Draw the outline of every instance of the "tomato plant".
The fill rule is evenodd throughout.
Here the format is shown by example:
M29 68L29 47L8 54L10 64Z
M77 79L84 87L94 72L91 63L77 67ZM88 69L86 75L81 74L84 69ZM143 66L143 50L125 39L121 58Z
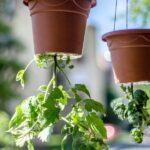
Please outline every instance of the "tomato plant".
M26 98L21 104L16 107L16 111L10 122L9 127L10 127L9 131L13 134L16 140L16 145L20 147L24 146L26 143L28 146L28 150L33 150L34 148L32 142L35 138L39 138L43 142L47 141L48 137L51 133L54 126L60 121L64 121L66 123L62 128L62 133L64 137L62 141L62 150L64 149L64 145L66 141L71 136L73 140L72 145L72 149L74 150L77 143L80 150L84 149L89 150L106 150L107 146L103 140L107 138L105 126L102 120L99 115L99 113L105 115L105 111L102 104L95 100L91 98L90 92L84 84L76 84L72 86L65 72L65 68L69 68L71 69L74 67L71 63L70 57L64 60L62 56L43 54L42 55L38 55L29 63L25 69L18 72L16 80L21 82L22 87L24 87L24 75L31 63L35 61L38 67L47 69L53 66L53 75L51 79L47 85L41 85L38 90L38 94L37 95ZM69 85L69 89L67 90L61 85L58 84L57 79L57 73L62 73L67 81ZM65 116L63 116L62 113L67 107L69 101L73 101L72 110ZM83 99L81 93L85 95Z

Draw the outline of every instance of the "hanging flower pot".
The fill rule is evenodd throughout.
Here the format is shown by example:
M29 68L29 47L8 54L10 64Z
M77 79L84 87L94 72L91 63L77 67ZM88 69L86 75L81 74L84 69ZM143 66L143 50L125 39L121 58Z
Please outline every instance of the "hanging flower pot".
M119 83L137 82L140 81L150 81L150 29L130 29L126 30L114 31L103 35L103 40L107 42L111 54L113 67L116 82Z
M150 54L150 29L128 29L128 14L129 0L126 0L126 29L122 30L116 30L117 9L118 4L118 0L116 0L115 7L114 27L114 31L107 33L103 35L102 40L106 42L109 48L111 54L112 62L113 69L115 81L117 83L129 83L145 81L150 81L150 60L149 62Z
M85 30L87 19L90 9L96 5L96 0L23 0L24 4L28 6L30 10L31 18L32 16L33 35L35 51L36 54L45 53L51 53L64 54L72 55L78 57L82 55L83 42L84 38Z

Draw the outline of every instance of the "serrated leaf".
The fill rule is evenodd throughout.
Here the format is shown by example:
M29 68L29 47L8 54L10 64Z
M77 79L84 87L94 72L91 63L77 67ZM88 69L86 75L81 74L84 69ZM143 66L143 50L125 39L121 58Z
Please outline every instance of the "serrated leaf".
M77 91L79 91L84 93L90 97L91 97L89 92L85 85L83 84L75 84L74 89Z
M90 112L94 110L94 111L99 112L103 114L106 114L104 108L102 104L92 99L86 99L85 102L85 109Z
M47 142L48 141L48 137L52 134L53 130L53 128L51 127L47 127L45 128L38 134L38 138L43 142Z
M60 109L55 107L48 109L44 111L44 114L45 122L44 126L47 126L51 124L54 124L59 118Z
M16 111L9 124L9 128L13 126L15 124L19 124L21 120L23 112L22 114L22 110L20 105L19 104L16 108Z
M51 108L55 107L55 106L57 102L56 100L58 100L62 98L63 100L64 97L63 92L57 87L54 89L53 89L48 97L47 101L46 102L43 106L47 108Z
M24 133L18 137L17 136L16 142L16 146L21 147L23 147L24 146L26 142L30 141L33 137L33 133L29 132L30 133Z
M91 128L94 133L95 134L99 137L107 139L105 138L107 138L107 134L106 129L104 126L104 124L101 118L96 115L98 114L91 112L93 113L89 113L89 114L86 118L91 127Z
M120 97L115 99L111 102L111 106L114 111L117 107L123 105L121 104L125 104L123 103L124 99L123 97Z

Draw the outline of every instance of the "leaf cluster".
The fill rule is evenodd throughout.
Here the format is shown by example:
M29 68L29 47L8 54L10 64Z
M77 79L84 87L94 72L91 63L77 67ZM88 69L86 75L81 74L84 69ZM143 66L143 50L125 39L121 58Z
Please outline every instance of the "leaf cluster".
M150 116L147 109L147 103L149 99L149 98L146 93L146 92L140 89L134 90L132 83L131 86L127 86L121 85L121 89L122 89L125 95L125 98L123 97L119 98L114 100L111 105L116 115L122 120L128 120L129 123L133 125L133 129L131 131L131 135L133 139L136 143L140 143L143 141L144 129L149 125L150 117ZM128 101L126 104L124 99L128 99Z
M147 24L148 26L148 21L150 17L150 11L149 13L150 5L149 0L141 0L139 1L135 0L131 0L130 6L130 10L132 15L131 16L133 21L140 24L140 26L145 27Z
M81 84L76 84L72 86L67 76L63 70L67 67L71 69L73 68L69 57L64 61L61 56L57 59L53 56L46 54L36 56L34 60L40 68L49 68L53 63L54 69L53 76L49 83L45 85L40 86L38 90L38 94L30 97L24 100L21 104L17 106L16 111L10 122L9 127L10 127L9 131L14 135L16 141L16 145L20 147L24 146L26 143L28 146L28 150L33 150L34 148L32 142L35 138L39 138L42 142L46 142L51 134L55 125L60 121L66 122L62 129L62 133L64 137L62 141L62 150L64 149L64 146L68 138L73 138L72 149L75 150L76 145L78 145L80 150L86 149L87 150L107 150L107 146L104 141L107 137L106 130L103 122L99 115L105 115L105 111L102 104L95 100L91 98L90 93L85 85ZM68 90L65 90L62 85L57 85L56 71L64 74L64 76L69 83L70 87ZM21 81L21 85L24 86L24 76L25 72L29 66L24 70L19 71L16 78L17 81ZM64 117L62 112L63 112L68 104L69 101L72 101L72 108L70 112ZM85 98L81 97L84 93Z

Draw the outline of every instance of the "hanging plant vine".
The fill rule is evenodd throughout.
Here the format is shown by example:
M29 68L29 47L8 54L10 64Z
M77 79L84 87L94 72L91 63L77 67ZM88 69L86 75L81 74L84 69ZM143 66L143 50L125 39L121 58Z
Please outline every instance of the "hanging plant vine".
M92 98L88 90L85 85L81 84L75 84L73 87L64 71L66 67L72 69L73 66L69 57L65 60L60 56L55 56L44 54L35 56L35 57L24 70L19 71L16 78L17 82L18 80L24 88L24 76L25 72L33 61L35 61L38 67L48 69L54 64L53 75L49 83L45 85L40 86L38 90L38 94L25 99L21 104L16 107L16 111L10 122L9 127L10 127L9 132L14 135L16 142L16 146L23 147L26 143L28 146L28 150L34 150L34 147L32 143L33 140L38 137L42 142L46 142L48 139L48 137L51 133L53 128L58 122L63 120L66 124L62 128L62 133L64 137L62 141L62 150L64 150L65 143L70 136L73 140L72 145L72 149L75 150L75 146L78 145L80 150L86 149L87 150L106 150L107 146L103 140L107 138L105 126L102 120L99 115L99 113L105 115L105 111L102 104ZM69 84L70 87L69 90L65 90L62 85L58 85L57 80L57 73L62 73ZM62 111L66 110L66 107L72 99L73 103L71 111L65 116L62 115ZM80 93L84 94L87 98L82 98Z
M121 88L125 95L125 97L121 97L114 100L111 105L116 115L122 120L127 120L131 125L132 123L133 127L130 133L135 143L141 143L143 140L144 133L144 129L150 125L150 116L147 105L149 98L145 91L140 89L134 90L133 84L130 85L132 86L129 86L121 85ZM126 103L126 99L128 100Z

